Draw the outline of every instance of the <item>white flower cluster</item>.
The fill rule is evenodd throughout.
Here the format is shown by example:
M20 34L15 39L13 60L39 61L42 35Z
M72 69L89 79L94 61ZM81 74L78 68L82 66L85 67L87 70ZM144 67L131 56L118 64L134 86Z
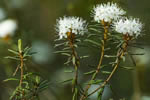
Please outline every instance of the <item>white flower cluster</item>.
M120 8L118 7L116 3L111 3L109 2L106 4L96 5L98 6L94 7L93 15L94 13L94 20L98 22L104 21L107 22L113 22L111 21L115 20L120 17L120 16L125 14L126 12Z
M112 25L115 31L117 31L119 33L125 34L129 34L129 36L133 36L137 37L140 33L142 29L142 23L138 20L140 19L132 18L128 18L121 16L127 13L119 7L116 3L109 2L106 4L97 5L96 8L95 6L93 12L94 16L94 20L100 23L102 21L114 24ZM59 34L60 39L65 38L67 38L67 32L71 32L75 34L78 34L83 35L86 31L87 33L87 23L82 18L78 17L64 17L57 20L57 22L56 29Z
M14 33L17 28L17 22L16 21L11 19L6 19L8 20L5 20L1 22L0 23L0 36L1 38L5 38L5 37L14 35Z
M59 38L61 39L64 38L62 37L67 38L67 32L71 32L75 34L78 34L83 35L86 31L87 33L87 25L86 20L85 22L82 18L78 17L62 17L64 18L59 18L61 19L57 20L56 30L59 34Z
M140 23L139 19L131 18L127 19L129 18L124 18L119 20L115 22L114 23L114 27L115 31L119 32L117 33L129 34L131 36L136 36L137 38L138 34L139 36L142 29L142 25L143 26L141 22Z

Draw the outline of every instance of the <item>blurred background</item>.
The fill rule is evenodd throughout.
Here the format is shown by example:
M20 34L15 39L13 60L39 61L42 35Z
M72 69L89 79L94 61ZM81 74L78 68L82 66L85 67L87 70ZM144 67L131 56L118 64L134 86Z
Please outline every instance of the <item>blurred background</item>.
M58 83L73 76L63 72L66 67L63 63L65 62L67 58L57 54L52 53L57 49L53 47L55 46L56 33L55 29L56 19L65 15L68 16L79 16L89 21L92 20L91 15L91 10L94 5L104 2L112 1L116 2L124 9L128 12L128 15L136 17L141 19L144 25L143 37L138 38L137 42L145 49L130 48L131 51L136 52L145 53L145 55L137 56L133 56L137 64L135 68L129 56L126 61L120 64L127 67L131 67L133 66L136 70L122 70L120 69L116 72L111 81L112 88L106 86L104 92L103 96L103 100L109 100L111 97L114 100L119 100L122 98L127 98L124 100L150 100L150 77L149 79L150 71L150 36L149 34L150 30L149 25L150 27L150 0L0 0L0 23L8 19L15 20L17 24L17 28L14 34L10 37L0 39L0 100L8 100L16 85L15 83L11 82L4 83L3 80L7 78L12 76L17 66L18 62L4 58L5 56L12 55L6 50L11 49L16 49L17 40L20 38L23 40L23 46L32 46L32 51L37 52L26 64L28 71L37 72L41 74L45 79L49 80L51 84L50 84L49 88L44 91L40 94L40 100L71 100L71 84L58 84ZM99 56L99 49L87 48L81 47L79 51L79 55L90 55L90 58L83 60L83 68L81 68L81 74L92 69L87 67L87 63L90 64L97 64ZM81 76L81 82L87 80L89 79L85 78L83 79ZM94 94L90 100L96 100ZM98 86L93 86L94 89Z

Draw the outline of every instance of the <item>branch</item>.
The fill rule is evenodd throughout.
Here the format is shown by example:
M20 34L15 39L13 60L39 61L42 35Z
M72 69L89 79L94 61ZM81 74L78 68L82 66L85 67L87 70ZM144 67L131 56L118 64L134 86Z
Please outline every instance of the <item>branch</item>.
M102 63L104 56L105 43L107 39L108 27L103 20L102 24L104 25L104 33L102 43L101 50L101 54L100 58L99 63L95 72L92 76L91 80L95 80L97 76L98 72L99 73ZM86 88L83 94L80 99L80 100L84 100L84 98L87 92L91 86L91 84L88 84L86 87Z
M128 41L124 42L124 44L122 46L122 48L120 48L117 54L117 58L115 62L117 63L115 64L114 68L109 76L102 84L102 85L99 86L99 87L89 94L87 95L89 96L85 96L84 99L85 99L93 94L99 90L99 89L104 87L112 77L119 65L120 61L124 55L124 54L126 51L128 45Z
M73 98L77 97L76 96L77 91L78 93L78 89L76 89L76 87L78 84L78 68L80 64L79 59L79 58L75 49L74 44L75 34L71 33L73 32L69 32L67 33L70 49L71 47L72 53L72 62L74 66L75 70L75 73L73 82L73 86L72 91L74 94Z

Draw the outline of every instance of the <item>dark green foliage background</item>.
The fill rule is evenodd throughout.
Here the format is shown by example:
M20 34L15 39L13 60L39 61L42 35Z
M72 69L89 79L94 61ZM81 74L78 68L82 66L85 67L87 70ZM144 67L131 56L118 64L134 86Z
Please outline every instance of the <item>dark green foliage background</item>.
M51 53L56 50L54 47L55 43L56 35L57 34L55 30L56 19L65 15L68 16L79 16L89 21L92 20L91 15L91 10L93 6L99 3L111 1L118 2L119 5L127 11L129 15L141 18L141 21L145 24L144 27L143 37L138 38L138 42L144 47L149 47L150 43L150 36L149 34L150 30L149 25L150 27L150 5L149 7L150 1L148 0L20 0L21 1L25 1L22 6L18 7L12 5L11 0L0 0L0 7L4 8L7 12L8 18L13 18L17 19L19 24L19 28L16 33L12 40L7 43L0 39L0 100L8 100L9 97L17 84L15 82L11 82L4 83L3 80L9 77L11 77L16 68L18 63L14 61L7 59L3 58L11 54L6 49L16 49L17 41L20 37L23 41L24 46L32 46L33 42L38 40L48 44L52 50L48 52ZM51 61L43 64L39 64L29 59L26 64L28 71L36 72L40 73L43 77L51 82L50 87L40 94L40 100L71 100L71 85L67 84L63 85L63 84L58 83L61 75L59 73L63 74L63 67L66 67L63 64L67 58L62 56L58 54L54 54L51 59L54 59ZM149 75L150 69L149 64L145 65L136 65L141 67L136 67L134 71L130 71L120 70L115 74L111 81L113 89L117 94L119 98L125 97L129 100L135 91L134 89L136 84L139 84L140 88L142 94L150 95L150 91L149 82L150 84ZM91 65L94 64L95 66L98 62L99 54L100 54L98 49L82 47L78 50L80 55L90 55L90 58L83 60L82 65L85 65L80 69L84 72L91 70L93 68L88 67L87 63ZM126 66L134 66L127 56ZM136 70L139 74L137 76L139 79L139 83L134 82ZM15 1L19 2L19 0L15 0ZM17 75L19 78L19 73ZM83 80L87 80L86 78ZM124 65L124 63L121 64Z

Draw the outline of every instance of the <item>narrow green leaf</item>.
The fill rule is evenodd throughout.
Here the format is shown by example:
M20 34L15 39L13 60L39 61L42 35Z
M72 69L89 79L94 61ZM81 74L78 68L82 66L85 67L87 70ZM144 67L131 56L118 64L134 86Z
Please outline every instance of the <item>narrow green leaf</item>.
M134 70L136 68L132 67L128 67L120 66L120 68L127 70Z
M98 84L104 81L102 80L90 80L88 84Z
M76 93L74 91L73 95L72 100L75 100L76 96Z
M55 44L54 48L55 46L55 48L61 46L65 44L65 42L57 44Z
M68 56L72 56L68 53L60 53L63 55Z
M25 47L23 51L25 52L26 51L31 48L27 46L28 47Z
M107 51L111 49L112 48L105 48L104 51Z
M24 55L23 57L25 58L26 57L32 57L32 55Z
M17 55L18 55L20 54L16 51L9 49L8 50L8 51Z
M110 74L112 72L106 71L102 71L103 74Z
M26 81L21 82L27 86L30 84Z
M24 74L23 76L26 80L26 77L30 77L30 76L34 74L32 73L26 73L28 74Z
M117 56L111 55L104 55L104 57L109 58L115 58Z
M40 83L41 78L38 76L36 76L35 79L36 83Z
M110 62L109 64L113 65L117 63L115 62Z
M72 62L75 66L76 60L76 59L74 55L72 58Z
M113 36L115 39L120 40L122 39L122 36L118 35L110 35Z
M14 57L8 56L3 58L15 60L19 60L21 59Z
M46 84L50 82L47 80L45 80L41 82L40 85L41 86L42 86Z
M121 42L116 46L116 48L120 48L123 43L123 41L119 41Z
M69 64L71 61L71 57L68 57L67 61L63 64Z
M76 39L77 42L81 42L81 40L80 39Z
M92 25L88 25L88 27L100 27L100 24L94 23Z
M75 88L75 91L74 91L72 100L77 100L78 88Z
M63 72L67 73L71 73L75 71L70 70L66 70Z
M48 87L50 83L49 82L45 82L47 83L42 83L44 84L40 85L39 89L47 88Z
M19 79L13 78L9 78L4 80L3 81L3 82L12 81L19 81Z
M22 56L28 56L29 54L29 50L30 52L31 48L27 48L26 51L24 48L24 55Z
M70 47L66 47L62 49L64 50L62 51L70 49Z
M104 86L102 89L101 87L99 91L98 92L98 99L96 100L102 100L102 95L104 90Z
M108 65L101 65L100 67L101 69L107 66Z
M60 53L71 52L69 51L57 51L55 52L53 53Z
M89 28L89 30L99 33L102 33L100 31L94 28Z
M76 48L79 46L76 44L72 45Z
M66 65L70 63L71 61L69 61L69 60L64 63Z
M22 53L22 40L20 38L18 41L18 47L19 53Z
M41 92L49 87L48 84L47 86L40 88L39 87L39 92Z
M74 79L72 77L71 79L63 80L65 81L59 83L65 83L70 82Z
M91 37L100 37L100 35L96 34L90 34L89 33L88 38Z
M95 45L100 46L101 46L101 44L92 40L88 39L84 40L87 42L89 42Z
M50 83L48 80L45 80L41 82L39 86L39 92L40 92L48 88Z
M81 56L80 59L88 58L90 56L86 55L88 56Z
M84 73L86 75L90 75L94 73L95 73L96 70L94 70Z

